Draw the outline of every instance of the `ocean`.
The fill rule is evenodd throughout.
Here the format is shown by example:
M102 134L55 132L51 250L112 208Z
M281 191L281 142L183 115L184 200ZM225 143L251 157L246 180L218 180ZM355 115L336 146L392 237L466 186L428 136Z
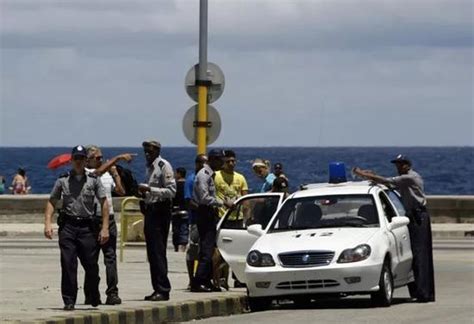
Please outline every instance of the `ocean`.
M236 170L246 177L251 192L257 191L261 182L252 172L251 167L252 160L259 157L270 160L272 164L278 162L283 164L285 174L289 177L291 191L297 190L300 184L323 182L328 182L328 166L330 162L338 161L345 162L348 180L352 180L350 169L355 166L372 170L384 176L393 176L397 174L393 165L389 162L392 158L401 153L411 158L413 162L413 168L423 176L425 183L425 192L430 195L474 195L474 147L468 147L241 147L231 148L237 153L237 163ZM15 147L0 147L0 175L4 176L9 186L18 167L23 167L26 171L32 189L32 193L39 194L49 193L57 177L62 173L68 170L67 166L54 170L47 169L48 162L57 155L70 152L71 148L67 147L49 147L37 148ZM145 161L141 147L106 147L102 148L105 159L123 153L138 153L137 157L129 164L121 162L122 165L131 169L138 182L145 181ZM163 147L162 156L170 162L174 168L183 167L190 172L194 166L194 158L197 150L193 147Z

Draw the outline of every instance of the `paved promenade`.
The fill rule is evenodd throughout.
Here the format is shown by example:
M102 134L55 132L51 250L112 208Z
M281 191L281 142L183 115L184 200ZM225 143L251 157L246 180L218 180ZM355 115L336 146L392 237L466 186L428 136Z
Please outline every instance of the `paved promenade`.
M130 248L126 250L124 262L119 263L119 285L120 295L123 301L122 305L112 306L102 305L96 308L83 304L84 298L82 291L83 273L82 267L79 266L79 290L76 311L72 312L64 312L60 291L60 276L59 251L56 240L50 241L33 238L9 239L3 237L0 241L0 300L1 308L0 323L12 322L16 320L29 321L48 318L55 316L74 316L95 315L100 318L101 313L109 313L119 321L119 315L126 319L136 315L133 309L145 310L150 309L149 316L163 318L163 312L167 314L173 313L174 318L177 318L175 313L184 311L182 307L175 307L185 305L189 313L187 318L197 318L192 314L201 312L204 318L211 315L228 314L243 311L243 299L238 298L245 295L245 289L232 289L228 292L198 294L187 291L188 278L185 265L185 254L168 249L169 275L172 286L170 301L164 302L145 302L142 298L152 292L148 265L144 248L138 247ZM104 268L101 256L101 282L100 287L103 303L105 300L105 277ZM157 308L154 315L151 307L167 306L175 306L161 309L162 315ZM181 316L187 314L177 314Z

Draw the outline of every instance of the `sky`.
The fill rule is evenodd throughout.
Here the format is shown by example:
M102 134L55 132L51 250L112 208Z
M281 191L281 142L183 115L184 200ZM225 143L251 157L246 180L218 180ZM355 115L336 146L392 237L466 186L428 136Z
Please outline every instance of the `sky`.
M469 0L306 0L209 0L209 31L208 60L222 67L225 77L225 92L213 105L220 114L222 129L213 146L474 146L473 63L473 2ZM0 146L69 146L93 143L103 146L139 146L144 139L155 138L167 146L191 146L183 134L182 121L184 115L195 103L185 92L184 79L188 70L198 62L199 0L150 1L94 0L55 1L49 0L0 0Z

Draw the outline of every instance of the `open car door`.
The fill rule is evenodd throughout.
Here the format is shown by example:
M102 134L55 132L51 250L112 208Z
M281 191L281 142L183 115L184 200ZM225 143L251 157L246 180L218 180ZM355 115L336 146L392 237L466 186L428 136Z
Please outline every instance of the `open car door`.
M411 244L409 231L407 226L402 226L402 227L391 230L396 239L397 249L399 259L399 263L396 272L397 277L394 283L398 284L397 281L401 281L400 285L412 280L413 276L412 267L412 262L413 256L411 248ZM406 212L402 202L401 201L398 194L391 190L384 192L388 195L389 199L397 213L397 216L406 216Z
M246 283L245 272L246 258L249 251L252 246L258 238L258 237L247 232L247 227L251 225L258 224L262 225L262 229L266 229L272 217L283 201L283 193L264 193L260 194L249 194L238 199L222 218L218 225L217 245L222 256L232 269L239 281Z

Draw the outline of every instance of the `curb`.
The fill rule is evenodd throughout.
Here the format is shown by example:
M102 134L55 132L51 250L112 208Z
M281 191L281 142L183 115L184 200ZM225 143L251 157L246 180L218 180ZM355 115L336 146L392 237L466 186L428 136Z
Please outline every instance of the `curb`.
M432 230L432 235L433 239L465 238L474 238L474 231L470 230ZM43 232L33 231L0 231L0 238L24 238L35 239L44 238Z
M442 230L438 230L436 231L432 231L432 238L435 239L472 239L474 236L474 231L456 230L448 230L444 231Z
M164 304L156 306L148 306L137 308L125 308L121 310L109 311L92 311L83 314L73 313L69 316L56 316L48 318L29 321L15 321L12 323L35 324L85 324L89 323L100 324L110 324L114 323L123 324L139 324L177 322L189 321L197 319L219 316L228 316L234 314L240 314L246 312L247 308L247 298L243 294L242 296L226 297L221 297L199 300L192 300L170 304Z

